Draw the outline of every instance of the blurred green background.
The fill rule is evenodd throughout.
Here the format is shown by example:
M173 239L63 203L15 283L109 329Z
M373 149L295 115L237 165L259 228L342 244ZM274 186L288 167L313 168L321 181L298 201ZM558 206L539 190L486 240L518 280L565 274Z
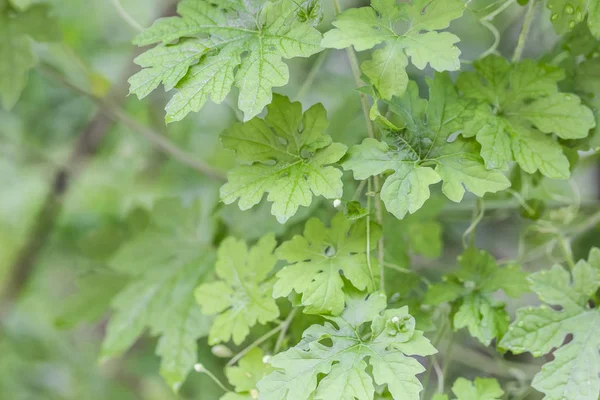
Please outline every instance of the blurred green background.
M200 113L188 116L184 121L165 126L163 109L169 97L160 90L142 101L133 96L127 97L127 78L138 69L131 62L137 51L130 41L137 32L126 23L111 0L49 0L64 40L35 46L41 64L30 74L28 85L14 109L0 112L0 283L7 286L12 268L24 251L32 258L33 272L16 304L3 312L0 339L0 400L120 399L161 400L177 398L215 400L223 393L204 375L192 373L179 395L173 394L158 374L158 359L154 354L156 339L142 338L123 358L101 362L97 360L111 298L121 285L106 267L107 260L143 223L154 200L165 196L202 197L220 221L217 241L228 233L251 241L272 230L284 239L299 231L308 215L315 214L328 218L336 212L331 202L318 201L309 209L304 209L285 227L278 225L265 205L246 212L218 203L219 181L206 177L165 152L140 132L146 129L163 136L193 157L224 173L233 163L232 153L222 148L217 137L221 130L238 120L235 92L221 106L209 102ZM585 213L599 209L598 156L583 154L572 182L545 181L523 197L542 199L546 204L542 222L524 218L518 198L506 195L486 198L486 215L477 232L477 244L501 259L515 258L520 250L527 254L526 270L533 271L559 260L558 252L547 251L548 238L543 234L544 224L575 226L584 222ZM396 239L387 240L388 258L398 265L413 268L433 280L456 266L456 256L461 250L461 235L470 223L476 201L468 196L461 205L439 200L406 221L398 222L386 217L386 231ZM331 122L328 133L336 140L352 145L367 134L345 51L328 51L309 58L289 60L291 83L275 90L302 102L305 109L318 101L325 104ZM531 361L526 355L508 362L459 331L447 361L447 383L459 376L489 375L501 378L507 392L516 397L536 398L524 385L544 360ZM40 209L55 186L55 174L67 164L80 137L97 114L98 104L72 87L79 88L122 108L125 118L110 124L95 153L69 166L70 178L66 192L52 204L54 216L40 215ZM464 17L454 22L450 29L460 37L464 70L495 41L491 32L479 20L503 2L472 0ZM492 21L501 35L497 52L509 57L515 45L525 10L516 2ZM548 11L540 7L523 56L537 58L555 47L558 39L549 22ZM147 26L173 4L163 0L122 0L122 6L139 25ZM586 255L590 245L600 245L598 229L579 233L574 242L577 259ZM201 340L199 359L209 368L219 372L225 361L212 355L210 347ZM324 0L323 30L328 28L334 15L331 3ZM408 278L397 277L398 287L389 288L393 294L416 284ZM410 76L421 84L431 72L409 68ZM351 198L355 187L346 173L346 198ZM35 248L27 247L41 231L48 233ZM536 300L532 297L509 302L511 312L520 304ZM368 4L360 1L342 1L343 8Z

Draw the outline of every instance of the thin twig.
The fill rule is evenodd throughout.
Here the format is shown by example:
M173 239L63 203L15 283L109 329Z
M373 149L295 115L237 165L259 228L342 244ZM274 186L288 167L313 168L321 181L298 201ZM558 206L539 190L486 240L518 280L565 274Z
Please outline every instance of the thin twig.
M197 362L194 366L194 370L199 373L204 373L224 391L227 392L231 392L231 390L227 389L223 383L209 370L202 364L198 363Z
M257 347L276 334L283 329L283 323L279 324L279 325L263 335L241 351L232 358L229 361L225 366L232 366L251 350Z
M575 265L572 250L570 245L570 241L567 239L561 234L557 235L557 241L560 249L563 255L565 261L571 269L573 269Z
M121 0L112 0L112 3L115 9L121 18L130 26L135 30L141 33L144 29L123 7L120 1Z
M480 24L487 28L492 34L494 38L493 44L478 57L480 58L484 58L489 55L495 53L500 43L500 33L496 27L491 23L495 17L501 13L517 1L515 0L508 0L499 7L490 13L479 19Z
M462 242L465 249L474 243L475 233L477 227L483 218L485 213L485 206L482 198L478 198L477 205L474 211L474 214L472 222L462 235ZM467 242L467 238L469 238L469 242Z
M513 64L514 63L518 62L521 58L527 38L533 19L535 9L536 1L534 0L530 0L521 31L518 40L512 59Z
M444 393L444 384L445 382L444 373L438 362L437 358L434 355L432 358L432 366L435 372L436 372L437 380L437 391L440 395Z
M160 150L169 155L179 162L213 179L221 181L225 181L226 177L224 173L215 169L188 153L182 150L170 141L163 135L146 126L141 124L132 118L121 109L118 105L109 102L77 86L70 82L62 75L52 68L46 65L42 65L42 71L53 77L57 81L73 91L89 98L96 103L102 112L115 122L119 122L126 126L133 131L143 136L153 145Z
M296 99L302 99L310 89L316 78L320 70L327 58L329 54L328 49L324 49L317 57L315 61L305 79L302 85L298 91L296 95Z
M366 227L366 249L367 265L371 279L374 283L374 276L372 268L371 257L371 234L370 230L371 220L371 189L372 191L371 183L371 179L367 179L367 204Z
M298 308L293 308L287 318L283 321L280 332L273 351L273 354L277 354L281 348L282 345L290 325L294 318L298 310Z

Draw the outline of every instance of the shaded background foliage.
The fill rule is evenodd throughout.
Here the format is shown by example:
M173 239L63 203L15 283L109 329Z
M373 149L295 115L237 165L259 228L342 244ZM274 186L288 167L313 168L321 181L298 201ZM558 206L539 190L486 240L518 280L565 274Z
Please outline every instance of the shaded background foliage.
M164 105L168 97L160 90L141 101L127 95L126 80L135 70L131 40L135 33L110 1L49 0L63 36L60 42L35 45L41 64L31 72L27 86L14 110L0 112L0 283L10 282L11 269L25 251L33 271L11 311L3 313L0 337L0 399L160 399L181 398L214 400L223 393L206 375L192 374L176 396L157 374L159 362L154 352L156 339L144 336L123 358L97 363L110 300L124 283L107 268L107 262L127 239L147 224L149 207L160 197L202 198L204 205L214 210L217 221L216 244L229 234L253 242L265 233L274 232L280 242L300 233L309 215L328 220L337 212L330 201L315 199L311 208L301 210L285 226L278 224L265 203L243 213L234 205L226 206L218 202L219 177L234 165L232 152L223 148L217 135L240 118L235 106L235 92L220 106L209 102L199 113L190 114L184 121L164 126ZM600 245L598 227L588 226L577 211L598 211L600 191L597 154L584 154L571 181L545 181L534 193L546 206L539 210L540 201L528 200L529 210L522 207L518 198L506 194L486 197L486 213L477 231L477 246L489 250L497 259L511 259L524 250L526 271L535 271L561 259L559 251L546 251L555 239L525 217L535 213L573 233L575 258L586 258L589 246ZM390 299L402 304L417 304L423 296L422 279L437 280L457 266L456 256L462 249L461 236L470 223L477 202L472 195L457 205L438 196L417 213L399 221L388 215L383 226L387 238L386 256L395 266L410 267L419 274L389 271L390 292L403 294ZM330 124L327 134L348 145L356 144L366 135L358 95L344 51L328 50L306 59L289 60L291 83L275 90L302 102L304 109L320 101L327 107ZM465 332L448 333L436 343L446 355L442 360L447 384L459 377L490 376L499 378L506 392L519 398L536 398L526 384L544 361L523 355L508 360L478 343ZM461 38L463 69L494 43L493 34L480 22L492 0L473 0L462 18L453 22L449 30ZM523 56L536 58L548 52L555 56L558 39L550 23L549 11L540 6ZM497 51L507 57L513 52L525 10L515 2L493 21L501 36ZM122 5L135 21L146 27L160 14L173 12L172 1L123 0ZM144 135L144 126L165 137L196 160L211 167L212 177L167 152L155 136ZM98 102L74 89L71 84L107 101L110 107L119 107L121 117L98 124ZM199 341L199 358L207 368L220 372L226 361L213 356L205 337ZM411 306L411 311L423 330L432 330L440 317ZM80 137L89 130L106 130L96 145L81 149ZM426 95L425 78L433 72L408 66L409 76L419 83L422 97ZM511 315L517 306L537 301L531 294L518 299L506 299ZM297 341L310 319L292 325L290 342ZM356 187L349 173L345 173L344 198L351 198ZM334 8L326 1L321 32L330 26ZM39 214L49 192L61 192L51 201L52 214ZM262 335L267 328L257 327L248 342ZM431 376L427 389L430 394L439 377ZM68 172L65 182L55 179L65 167ZM364 5L368 2L345 1L344 7ZM29 248L33 236L40 235L40 242ZM440 325L428 334L434 341Z

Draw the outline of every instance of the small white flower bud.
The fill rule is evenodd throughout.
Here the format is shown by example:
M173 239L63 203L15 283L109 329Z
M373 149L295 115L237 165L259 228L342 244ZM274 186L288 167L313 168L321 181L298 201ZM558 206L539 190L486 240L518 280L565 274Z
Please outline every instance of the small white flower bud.
M200 373L201 372L205 372L206 370L202 364L200 363L196 363L194 366L194 370Z
M341 204L342 203L340 199L335 199L333 202L333 206L334 208L338 208Z
M211 350L212 354L220 358L229 358L233 356L233 352L226 346L222 345L216 345L211 348Z

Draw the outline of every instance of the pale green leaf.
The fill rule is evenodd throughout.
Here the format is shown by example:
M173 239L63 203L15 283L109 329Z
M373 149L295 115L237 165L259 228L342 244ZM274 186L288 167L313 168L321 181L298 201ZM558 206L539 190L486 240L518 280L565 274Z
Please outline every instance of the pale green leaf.
M258 383L260 398L266 400L293 400L300 399L331 400L373 400L375 384L387 386L394 400L418 400L422 386L416 376L425 370L411 355L427 356L437 352L420 331L415 330L415 319L408 314L408 307L386 310L386 297L380 293L374 293L366 298L353 294L349 296L346 308L340 316L327 318L336 325L327 322L323 325L313 325L304 332L302 341L295 347L273 357L269 361L275 371ZM326 346L321 342L326 339L331 339L331 345ZM320 374L326 375L323 379L317 380Z
M585 138L596 123L592 112L575 94L559 93L557 84L564 78L564 73L559 68L530 60L526 60L512 65L506 60L498 56L489 56L474 63L475 71L462 73L458 78L457 85L465 97L478 100L478 106L464 126L463 137L474 137L481 145L481 155L485 161L487 168L507 169L510 162L515 160L522 169L529 173L539 171L550 178L565 179L570 176L569 163L562 150L560 143L548 134L554 134L563 139Z
M273 291L274 297L283 297L294 291L302 295L301 301L306 313L339 315L344 308L345 296L343 291L344 283L341 274L359 290L374 291L377 286L377 272L379 267L374 257L369 261L366 254L367 246L373 251L381 234L381 228L372 222L369 231L370 237L368 242L365 218L352 223L340 212L332 219L330 228L326 228L320 220L315 218L309 220L306 224L303 236L297 236L279 246L276 255L290 263L277 273L277 279Z
M550 20L558 34L563 34L573 29L579 23L583 21L589 11L591 19L588 22L589 27L596 36L600 36L596 26L593 21L597 16L598 8L596 0L593 0L589 2L585 0L547 0L547 6L550 11Z
M557 348L553 353L553 360L545 364L533 380L532 386L546 395L545 399L554 400L569 398L575 398L583 400L597 400L600 390L600 341L597 333L600 328L600 312L595 308L590 308L588 302L600 286L599 272L596 266L592 267L587 261L578 261L571 273L557 265L548 270L535 273L528 277L532 288L542 300L554 308L544 305L537 308L528 307L517 310L517 318L498 346L518 354L529 351L537 358ZM591 263L598 264L598 249L593 249L589 258ZM571 340L564 342L569 335Z
M472 382L464 378L459 378L453 383L452 390L457 399L456 400L500 400L504 394L504 392L496 379L487 378L487 379L478 377Z
M143 69L128 80L130 84L130 93L135 93L140 99L145 97L158 87L162 82L166 91L173 89L178 82L185 76L188 71L189 67L195 63L208 48L200 40L194 39L185 39L175 44L160 45L143 53L134 60L136 64L140 65Z
M324 47L341 49L352 45L358 51L368 50L379 44L384 43L383 47L375 51L372 59L363 63L361 69L377 89L382 98L388 100L403 94L406 88L407 76L405 70L409 56L416 68L423 69L429 64L437 71L459 70L460 66L459 57L460 51L455 45L460 39L449 32L436 32L448 27L451 21L460 17L466 5L460 0L436 0L432 1L418 0L398 3L394 0L373 0L369 7L355 8L344 11L332 23L336 27L325 34L322 43Z
M274 235L270 234L260 239L256 245L249 250L245 242L231 237L225 239L221 244L218 251L216 267L216 272L220 280L213 283L205 283L196 288L195 295L205 314L218 314L211 327L209 338L209 344L215 344L233 339L234 344L241 344L250 332L250 328L258 323L265 324L279 317L279 310L272 296L271 285L263 282L276 263L277 259L273 254L276 243Z
M235 389L235 393L228 393L221 397L220 400L255 400L258 392L256 388L258 382L267 375L272 372L271 366L263 361L264 355L263 351L259 348L254 348L245 355L239 362L237 367L226 367L225 373L229 382Z
M130 277L130 281L114 299L112 305L115 311L108 324L107 331L102 347L102 358L118 356L128 349L147 328L151 334L159 337L156 351L161 358L161 374L174 391L179 388L196 361L197 339L208 334L210 319L202 315L200 308L193 299L193 290L208 274L214 262L214 252L209 245L212 235L212 221L207 216L208 210L197 202L184 207L179 200L169 200L158 201L153 210L151 224L147 229L121 248L110 262L112 268Z
M176 85L179 91L167 105L167 122L182 120L189 112L199 111L209 98L216 103L222 102L230 91L233 84L239 88L239 107L244 113L245 120L249 120L261 112L272 99L271 88L286 85L289 79L289 70L281 58L308 57L321 50L320 43L321 35L313 26L313 19L299 16L297 3L291 0L261 1L250 6L238 1L215 3L211 0L184 0L179 3L178 12L181 16L160 19L136 38L135 44L144 45L161 42L158 46L139 57L136 61L143 67L148 67L137 74L130 80L132 92L142 97L154 90L162 81L168 91ZM171 44L178 39L178 44Z
M390 99L395 95L405 92L409 80L406 71L406 67L408 64L408 58L400 46L388 45L373 52L372 59L362 63L361 69L371 82L378 90L382 98Z
M271 211L282 224L297 212L299 206L310 206L314 194L330 199L342 197L341 171L330 165L337 162L346 153L346 146L338 143L332 143L331 137L323 133L327 127L326 111L321 104L314 105L302 115L301 103L291 103L287 97L275 95L273 101L267 108L268 112L264 120L257 117L246 123L238 123L223 132L221 136L224 146L236 151L236 156L239 161L251 164L234 168L228 174L228 182L221 189L221 198L227 205L239 199L239 208L245 210L259 203L264 193L268 193L267 200L273 203Z

